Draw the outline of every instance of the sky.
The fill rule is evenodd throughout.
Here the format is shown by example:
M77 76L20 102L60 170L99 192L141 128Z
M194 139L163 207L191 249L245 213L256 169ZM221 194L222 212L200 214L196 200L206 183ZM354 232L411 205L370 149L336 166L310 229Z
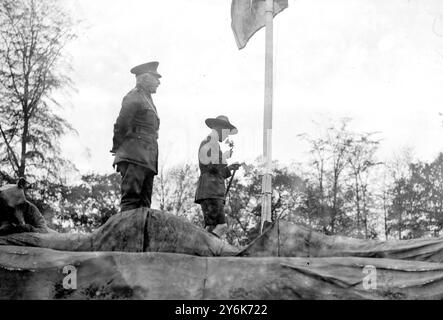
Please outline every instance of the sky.
M161 85L153 97L161 120L159 136L160 164L167 167L184 162L197 162L197 153L200 142L210 132L203 120L225 114L240 131L234 138L235 146L232 161L251 162L262 154L263 107L264 103L264 29L257 33L243 50L238 50L230 24L230 0L171 0L167 1L141 0L62 0L74 18L82 21L78 29L78 38L66 47L72 66L71 76L77 89L69 94L58 92L58 99L65 107L63 115L77 131L77 135L69 135L62 139L62 151L82 173L108 173L113 172L111 150L114 123L118 115L124 95L135 86L135 78L129 71L133 66L150 61L160 61L158 71L162 74ZM274 77L273 158L285 163L306 159L308 146L296 137L302 133L317 135L318 127L312 122L345 117L353 118L350 128L357 131L380 132L377 136L383 140L379 153L380 158L385 159L403 147L413 147L417 158L427 161L432 160L443 148L443 117L439 116L443 109L443 0L289 0L289 7L274 19L275 62Z

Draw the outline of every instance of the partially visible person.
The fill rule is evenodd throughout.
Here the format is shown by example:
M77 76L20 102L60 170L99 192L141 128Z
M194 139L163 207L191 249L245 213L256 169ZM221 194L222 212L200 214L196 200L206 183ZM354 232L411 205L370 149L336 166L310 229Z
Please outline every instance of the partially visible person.
M195 203L200 204L203 212L205 226L206 230L212 233L218 237L222 237L227 231L227 223L224 211L226 192L226 187L225 180L231 176L231 171L239 168L241 164L235 163L228 165L226 160L231 157L233 151L222 152L219 144L227 139L229 135L236 134L238 131L236 127L230 123L226 116L221 115L216 118L208 118L205 122L208 127L212 129L211 133L201 143L199 149L199 166L201 174L198 180L197 188L195 196Z
M47 233L51 231L47 226L44 218L36 206L27 200L24 193L25 180L20 178L17 184L10 184L0 187L0 235L5 235L17 233L31 232L42 233Z
M126 211L142 207L150 208L154 177L158 172L158 143L157 143L160 120L151 95L155 93L160 83L161 76L157 71L159 62L150 62L135 67L130 71L136 76L136 87L123 98L122 108L114 126L113 146L111 151L115 156L113 165L122 176L121 189L121 211Z

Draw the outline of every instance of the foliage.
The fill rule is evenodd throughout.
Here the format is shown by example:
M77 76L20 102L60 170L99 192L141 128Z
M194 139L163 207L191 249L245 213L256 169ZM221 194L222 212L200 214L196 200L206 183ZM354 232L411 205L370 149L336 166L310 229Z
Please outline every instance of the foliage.
M27 176L29 180L46 179L57 179L61 168L67 169L71 163L60 156L59 139L64 133L74 130L67 121L60 117L54 109L55 106L61 107L53 97L54 91L72 86L68 76L69 64L61 53L68 42L75 38L72 21L60 8L56 0L3 0L0 4L0 156L1 173L12 177Z
M197 183L199 172L198 166L184 163L168 169L161 167L159 173L154 182L153 197L156 201L160 210L164 210L185 218L202 227L203 227L203 218L201 213L200 206L194 203L195 190Z
M91 232L102 225L113 215L119 212L120 192L120 184L121 178L117 173L104 175L90 174L81 177L81 182L72 186L68 185L42 182L32 186L28 193L28 195L42 211L48 221L50 221L51 227L62 232L74 231L81 232Z
M426 236L439 236L443 226L443 153L440 153L434 161L430 163L417 162L409 164L409 171L408 175L395 180L391 190L392 196L392 205L389 211L389 225L391 229L398 234L398 238L404 239L421 237Z

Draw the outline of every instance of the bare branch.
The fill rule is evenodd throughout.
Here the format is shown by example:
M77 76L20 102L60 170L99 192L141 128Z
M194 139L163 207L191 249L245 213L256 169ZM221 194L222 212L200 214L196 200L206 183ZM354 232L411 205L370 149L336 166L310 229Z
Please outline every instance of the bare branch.
M1 125L0 123L0 131L5 142L8 152L11 154L13 162L10 163L15 165L15 169L13 165L13 170L17 173L18 171L19 163L14 151L11 146Z

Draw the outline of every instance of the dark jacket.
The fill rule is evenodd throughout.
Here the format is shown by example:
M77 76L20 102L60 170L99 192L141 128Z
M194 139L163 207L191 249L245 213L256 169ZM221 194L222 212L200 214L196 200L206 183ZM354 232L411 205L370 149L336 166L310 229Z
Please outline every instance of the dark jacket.
M0 204L0 214L1 218L0 225L0 235L3 235L15 233L27 232L48 233L49 230L47 226L44 218L36 206L27 200L21 204L14 208L11 208Z
M46 222L44 218L37 207L32 203L28 201L27 201L21 206L19 206L18 210L22 210L25 223L26 224L32 226L31 230L33 231L31 232L47 232L47 227Z
M133 163L147 168L157 174L158 170L158 146L157 141L160 122L156 109L152 101L151 97L136 87L123 98L121 112L120 113L114 126L113 149L111 152L115 152L114 166L123 161Z
M198 181L195 197L195 202L198 203L205 199L225 199L225 194L226 190L225 179L231 176L231 172L228 168L226 161L223 157L218 141L211 141L211 136L209 136L201 142L199 149L199 166L201 174ZM218 158L215 154L212 158L211 150L218 153Z

